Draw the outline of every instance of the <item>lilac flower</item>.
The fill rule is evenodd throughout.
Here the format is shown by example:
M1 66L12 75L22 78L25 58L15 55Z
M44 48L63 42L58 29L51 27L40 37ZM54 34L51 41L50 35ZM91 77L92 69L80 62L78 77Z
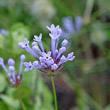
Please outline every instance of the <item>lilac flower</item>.
M40 34L39 37L35 35L34 36L35 39L32 39L38 42L43 52L44 50L41 39L42 39L42 34Z
M81 17L77 16L75 19L75 28L77 32L79 32L82 26L83 20Z
M30 63L26 62L24 64L25 67L26 65L25 71L28 71L34 69L32 68L37 68L41 70L41 71L50 72L48 71L54 72L58 70L62 67L62 64L68 61L72 61L75 57L73 52L72 52L66 57L62 54L66 51L66 47L68 43L68 42L65 38L62 42L61 48L58 49L59 40L62 33L62 31L60 27L58 26L54 27L56 26L52 24L49 28L47 25L47 29L50 31L49 35L51 38L51 51L47 52L45 51L43 46L42 43L41 38L42 40L42 34L39 35L39 37L35 35L34 34L34 39L32 40L34 40L32 44L32 48L29 46L29 42L25 37L24 42L20 42L18 45L20 48L24 49L31 54L36 57L37 61L32 62L34 63L28 62Z
M5 30L4 29L0 29L0 34L4 35L8 35L8 32Z
M31 62L27 63L28 62L24 62L24 66L26 66L25 70L23 71L28 71L33 69L33 66Z
M70 36L80 31L81 28L83 23L83 19L82 18L78 16L75 18L75 22L73 22L73 20L71 16L67 16L69 17L64 17L62 20L64 29L62 35L62 37L68 38Z
M14 68L15 61L11 58L8 60L9 70L7 69L4 63L4 62L3 58L0 58L0 66L2 66L2 67L5 71L7 74L8 79L11 85L15 87L19 86L19 85L21 82L21 73L23 64L25 59L25 55L21 55L20 57L20 61L21 60L19 69L18 74L16 74L15 67Z
M59 25L55 27L52 23L51 27L48 27L47 25L47 29L52 33L49 33L49 34L51 38L51 43L52 45L51 46L52 56L55 57L55 51L57 48L59 40L59 38L62 33L62 31L59 27ZM57 45L55 47L55 42Z
M37 54L31 49L29 45L29 40L28 42L27 38L24 38L24 42L20 42L18 45L20 49L21 48L25 50L37 58L39 58Z

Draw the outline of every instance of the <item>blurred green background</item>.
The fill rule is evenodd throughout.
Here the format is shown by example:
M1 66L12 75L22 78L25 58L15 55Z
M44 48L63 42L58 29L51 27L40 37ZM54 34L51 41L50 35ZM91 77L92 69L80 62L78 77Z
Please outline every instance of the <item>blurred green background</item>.
M48 31L45 26L50 26L51 24L60 25L61 28L64 29L64 25L62 21L64 17L71 16L75 25L75 17L80 16L83 21L82 25L79 31L71 34L67 38L69 41L69 43L66 54L72 51L74 51L76 57L74 61L65 63L63 68L58 74L55 78L55 82L56 86L58 102L59 106L59 110L110 110L110 0L0 0L0 30L3 29L7 31L5 35L0 33L0 57L4 58L6 63L10 57L16 60L16 70L18 70L20 61L20 56L22 53L26 55L26 61L33 61L36 59L31 55L19 48L18 47L18 42L22 41L25 37L32 41L33 39L33 35L39 35L41 32L43 35L43 39L42 39L44 47L48 50L50 49L50 38L48 35ZM26 108L26 110L54 110L53 98L51 90L51 86L50 77L46 78L39 70L33 69L32 71L26 72L22 72L23 77L21 85L19 87L21 97ZM6 74L0 66L0 110L23 110L17 93L17 89L9 86L7 82ZM61 42L63 38L62 35Z

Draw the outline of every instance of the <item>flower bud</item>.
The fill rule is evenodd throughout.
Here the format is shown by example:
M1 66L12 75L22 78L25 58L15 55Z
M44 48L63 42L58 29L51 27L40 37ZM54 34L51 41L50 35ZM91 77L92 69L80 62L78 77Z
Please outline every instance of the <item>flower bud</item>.
M11 57L8 61L8 65L11 66L12 66L16 63L15 62Z

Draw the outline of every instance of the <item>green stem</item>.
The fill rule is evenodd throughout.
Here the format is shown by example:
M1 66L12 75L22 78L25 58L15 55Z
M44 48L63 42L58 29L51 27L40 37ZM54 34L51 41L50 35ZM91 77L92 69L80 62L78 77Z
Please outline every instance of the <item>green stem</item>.
M53 90L54 97L55 109L56 110L58 110L57 99L55 87L54 81L53 74L51 74L51 78Z
M87 0L86 8L84 14L84 23L87 24L91 21L90 20L92 9L94 4L94 0Z
M18 96L23 109L24 110L26 110L26 108L22 100L19 90L17 90Z

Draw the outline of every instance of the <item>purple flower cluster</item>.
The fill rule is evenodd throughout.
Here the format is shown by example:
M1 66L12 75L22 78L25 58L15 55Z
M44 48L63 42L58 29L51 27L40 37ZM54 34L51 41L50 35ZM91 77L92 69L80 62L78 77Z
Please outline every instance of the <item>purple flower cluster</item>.
M62 37L66 38L69 37L74 34L80 31L81 28L83 23L83 19L79 16L78 15L75 19L75 22L73 22L73 20L71 16L67 16L69 17L65 17L62 19L63 25L64 30L63 31Z
M62 42L61 48L59 50L58 48L59 40L62 33L62 31L60 27L58 26L55 27L53 24L49 27L47 25L47 29L50 31L49 35L51 38L51 51L47 52L45 50L42 43L42 34L41 34L38 36L34 35L34 39L33 39L34 41L32 43L32 49L29 45L29 41L25 38L24 37L24 42L19 42L18 46L23 49L27 51L27 52L31 54L35 57L36 57L37 61L31 62L24 62L24 66L26 66L25 71L28 71L34 69L32 68L37 68L43 71L49 71L54 72L60 69L63 63L64 63L70 60L71 62L75 57L73 52L69 53L67 57L66 58L63 54L66 50L66 46L68 43L68 42L65 38Z
M8 32L5 30L4 29L0 29L0 34L4 35L8 35Z
M21 55L20 60L21 60L19 69L18 74L16 74L14 65L15 63L15 62L11 57L8 61L9 68L9 72L4 63L4 62L3 58L0 58L0 66L2 66L2 67L5 71L7 74L8 79L10 84L15 87L19 86L19 85L21 82L21 73L23 64L25 59L25 55Z

